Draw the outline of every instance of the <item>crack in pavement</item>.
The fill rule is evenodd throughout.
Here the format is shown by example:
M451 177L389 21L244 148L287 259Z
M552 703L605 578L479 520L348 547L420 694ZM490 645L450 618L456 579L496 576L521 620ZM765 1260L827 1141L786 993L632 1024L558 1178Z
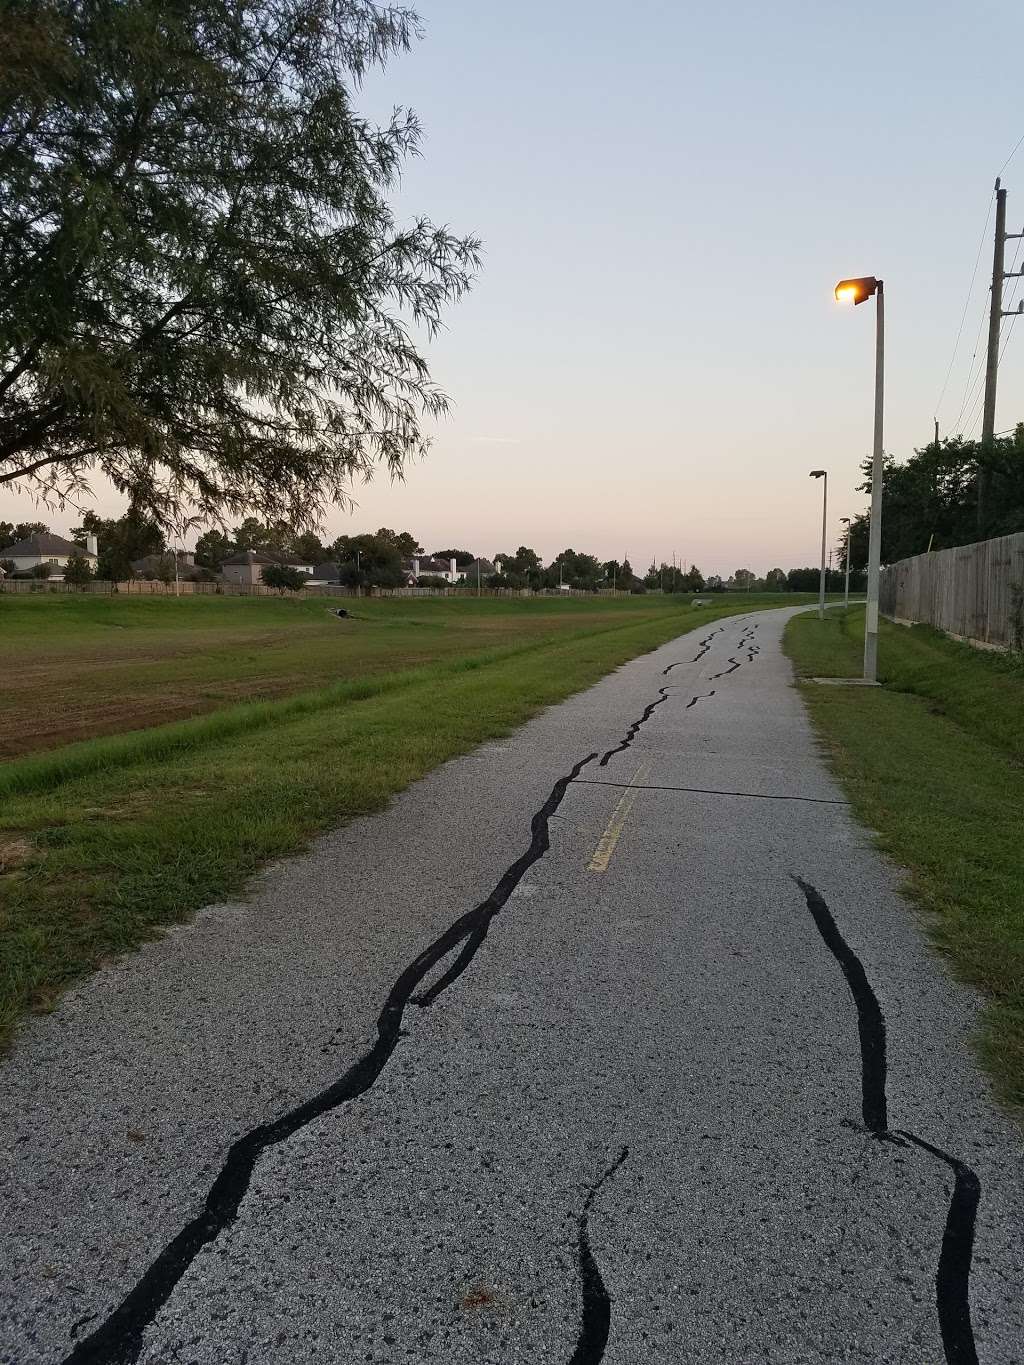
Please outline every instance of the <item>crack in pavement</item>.
M954 1190L949 1204L935 1281L937 1313L946 1365L977 1365L978 1360L971 1319L969 1289L976 1219L982 1185L976 1173L963 1162L905 1129L888 1129L886 1033L883 1012L861 961L844 939L825 900L814 886L794 876L820 935L843 971L857 1010L862 1072L862 1113L865 1129L875 1138L902 1146L911 1143L946 1164L954 1173Z
M849 802L840 798L825 798L794 794L789 795L718 789L708 789L686 786L648 784L639 784L609 780L576 778L575 785L599 785L628 788L640 791L663 791L737 797L774 801L794 801L817 804L841 806L849 806Z
M631 746L639 730L650 717L654 710L668 700L668 687L660 687L659 691L660 695L658 699L647 706L639 719L631 724L625 738L616 746L604 753L599 760L599 766L606 767L611 757L618 753L623 752Z
M427 1008L467 969L487 934L491 920L501 910L529 868L550 848L548 827L569 786L597 755L596 751L575 763L569 772L556 781L546 801L531 819L531 845L504 873L492 892L480 905L462 915L407 966L392 985L377 1021L378 1041L333 1084L276 1119L257 1126L233 1143L199 1213L167 1244L121 1302L90 1335L76 1345L62 1365L131 1365L140 1355L145 1333L203 1247L216 1239L237 1216L259 1157L332 1109L369 1091L385 1068L405 1030L402 1026L407 1004ZM612 755L629 747L639 730L657 706L668 700L668 688L660 688L661 697L647 706L639 719L631 724L623 743L602 755L601 764L605 766ZM427 991L413 994L428 973L462 943L462 948L452 965Z
M402 1025L406 1005L414 1001L413 991L429 972L465 939L465 944L455 964L418 1003L428 1004L464 971L485 937L489 925L526 872L549 849L548 822L581 770L598 755L591 753L556 781L546 801L532 817L530 846L502 875L494 890L480 905L460 916L403 970L391 988L377 1021L378 1041L332 1085L269 1123L261 1124L233 1143L197 1217L192 1218L160 1253L117 1308L65 1358L65 1365L129 1365L141 1354L143 1335L203 1247L214 1240L236 1217L259 1157L335 1107L368 1091L378 1079L404 1033Z
M526 851L506 870L489 896L479 905L461 915L402 971L389 991L377 1020L377 1041L332 1084L275 1119L259 1124L232 1144L198 1214L189 1220L161 1251L116 1308L64 1358L63 1365L132 1365L141 1353L144 1335L204 1246L212 1242L235 1220L260 1157L336 1107L367 1092L377 1081L406 1031L403 1027L406 1005L429 1006L466 970L486 937L489 926L526 873L549 849L549 822L580 772L597 757L597 752L587 755L555 782L546 801L531 818L531 841ZM668 700L668 687L661 687L659 695L630 726L623 741L600 757L600 765L605 767L612 756L627 749L656 708ZM461 943L461 950L452 965L429 989L417 996L414 992L427 975ZM600 1319L609 1302L594 1266L605 1309L597 1295L596 1328L586 1340L595 1342L600 1336ZM599 1187L599 1181L585 1205L585 1216ZM626 1157L626 1151L602 1179L606 1179ZM573 1357L581 1361L598 1360L599 1355ZM591 1275L584 1257L585 1280ZM589 1257L589 1242L580 1247ZM98 1314L78 1322L77 1329Z
M579 1218L578 1239L582 1301L582 1314L580 1331L570 1365L595 1365L602 1360L610 1331L611 1301L592 1251L589 1238L589 1215L595 1199L602 1187L622 1165L629 1155L629 1148L624 1146L619 1156L590 1187Z
M729 656L729 662L731 667L721 672L714 675L710 675L709 681L713 681L728 675L734 672L741 667L741 661L736 660L733 656Z
M703 699L709 699L715 695L716 690L712 689L708 694L702 694L693 696L691 700L686 705L684 709L690 709Z

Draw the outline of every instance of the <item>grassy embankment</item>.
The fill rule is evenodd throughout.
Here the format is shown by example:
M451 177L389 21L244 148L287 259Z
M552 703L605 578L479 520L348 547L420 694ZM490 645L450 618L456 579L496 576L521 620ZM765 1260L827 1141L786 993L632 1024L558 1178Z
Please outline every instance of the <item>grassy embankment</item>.
M1024 666L1019 659L972 649L925 627L902 628L883 621L880 643L880 689L845 689L804 685L803 694L857 815L877 832L879 845L909 871L908 891L926 912L932 936L963 978L978 986L987 999L977 1049L1006 1101L1024 1106ZM812 614L798 616L788 626L785 645L801 676L857 676L861 670L863 609L829 613L823 624Z
M391 796L441 762L522 723L539 709L585 687L617 665L709 620L801 598L726 598L705 609L658 597L604 600L440 599L356 602L357 620L338 621L318 602L263 599L97 599L56 596L36 599L0 598L0 682L7 749L21 754L0 764L0 1035L25 1008L46 1009L68 982L209 902L236 892L264 861L300 850L318 831L383 807ZM166 726L152 721L188 714ZM224 698L253 698L225 707Z

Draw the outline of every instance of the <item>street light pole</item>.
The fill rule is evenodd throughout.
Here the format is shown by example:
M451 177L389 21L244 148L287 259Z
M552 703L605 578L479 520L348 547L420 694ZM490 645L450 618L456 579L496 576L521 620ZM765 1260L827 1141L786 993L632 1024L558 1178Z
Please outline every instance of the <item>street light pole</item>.
M876 682L877 678L881 533L883 465L884 348L884 295L883 282L878 280L876 294L876 352L871 507L867 577L867 596L864 651L864 679L868 682Z
M844 610L848 612L849 606L850 562L850 530L851 518L845 517L839 520L847 526L845 545L845 579L844 602Z
M821 555L818 618L824 621L825 605L826 571L827 521L827 470L815 470L810 472L810 477L823 479L823 493Z
M867 597L864 646L864 682L874 684L877 680L883 463L884 351L884 292L883 281L873 276L842 280L835 288L835 298L841 302L852 302L855 306L873 296L876 300L876 349L871 501L867 574Z

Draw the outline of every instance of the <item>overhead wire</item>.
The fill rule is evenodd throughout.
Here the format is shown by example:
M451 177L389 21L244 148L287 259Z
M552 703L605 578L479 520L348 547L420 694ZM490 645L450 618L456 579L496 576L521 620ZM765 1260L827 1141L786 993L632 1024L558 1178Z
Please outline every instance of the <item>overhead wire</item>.
M940 394L935 406L933 416L937 418L946 393L958 350L966 318L973 293L979 265L987 236L989 224L995 199L995 191L988 201L988 208L977 251L971 276L969 287L961 315L950 360L947 369Z

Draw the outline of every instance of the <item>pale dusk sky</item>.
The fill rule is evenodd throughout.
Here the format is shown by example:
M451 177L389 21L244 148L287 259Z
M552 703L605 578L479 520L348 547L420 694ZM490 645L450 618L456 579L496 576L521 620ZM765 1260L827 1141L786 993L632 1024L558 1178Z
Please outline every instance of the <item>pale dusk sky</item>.
M980 430L980 385L967 387L991 270L991 220L946 392L939 404L996 175L1024 133L1024 105L1014 67L1024 40L1024 8L1010 0L964 4L869 0L857 7L805 3L698 5L522 0L514 6L455 0L422 0L425 40L367 84L356 105L375 116L409 103L425 124L424 156L407 169L398 205L484 238L485 266L473 294L448 315L448 330L429 350L432 373L456 404L428 457L395 486L385 476L355 490L356 512L333 511L325 535L387 527L413 530L428 551L452 545L489 555L526 543L548 558L567 545L608 559L628 553L635 570L676 554L708 573L816 562L822 485L806 477L813 466L830 470L831 531L866 502L854 489L871 436L874 305L842 310L831 297L842 275L875 274L886 280L888 340L886 447L900 459L931 438L934 414L943 434ZM997 431L1024 417L1024 330L1010 336L1001 370ZM1004 169L1010 232L1024 227L1024 145ZM36 509L28 497L0 494L0 519L43 519L66 531L79 516ZM97 483L95 505L107 516L122 510L121 500Z

